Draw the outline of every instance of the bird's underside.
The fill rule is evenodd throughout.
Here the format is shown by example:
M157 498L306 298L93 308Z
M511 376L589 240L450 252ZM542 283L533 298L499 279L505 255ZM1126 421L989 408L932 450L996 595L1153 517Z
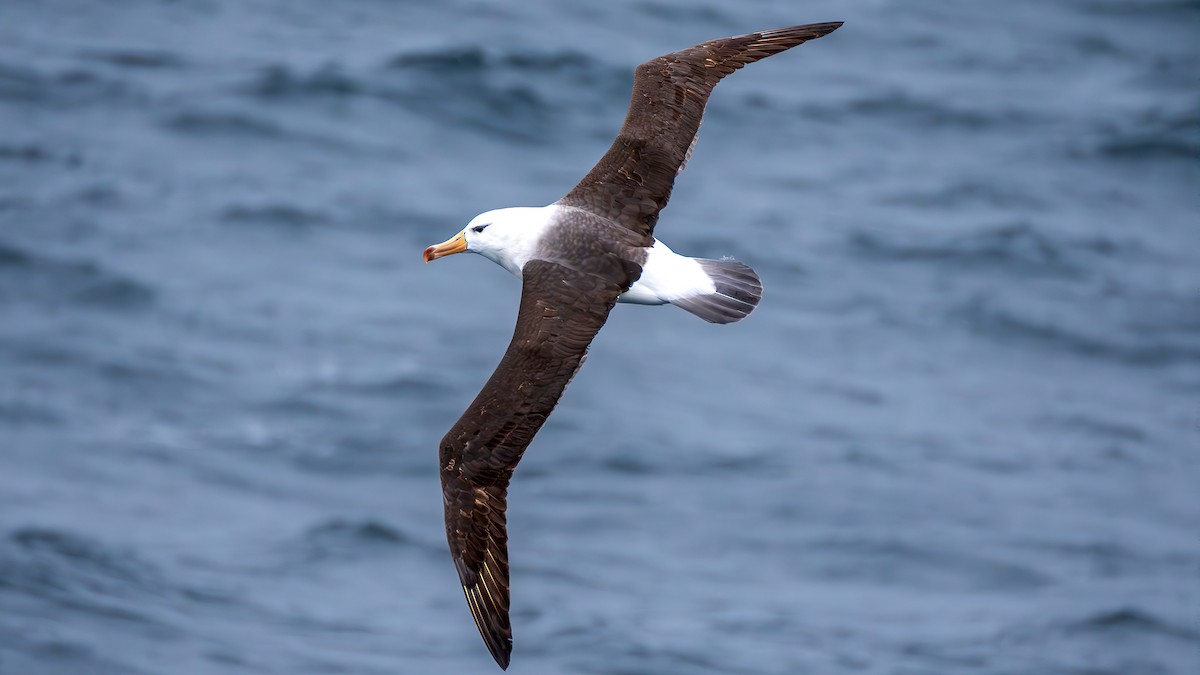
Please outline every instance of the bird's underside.
M475 623L498 665L507 669L512 646L507 539L505 520L507 486L518 461L583 362L589 345L619 296L635 284L642 270L638 263L613 253L615 244L606 240L575 248L587 255L531 260L522 269L522 294L514 336L498 367L469 408L442 440L439 451L448 542ZM745 65L834 31L841 23L820 23L767 31L710 41L648 61L636 69L630 108L617 140L594 168L557 205L587 211L590 217L610 223L612 239L622 246L650 247L659 211L666 205L676 176L690 154L707 99L718 80Z

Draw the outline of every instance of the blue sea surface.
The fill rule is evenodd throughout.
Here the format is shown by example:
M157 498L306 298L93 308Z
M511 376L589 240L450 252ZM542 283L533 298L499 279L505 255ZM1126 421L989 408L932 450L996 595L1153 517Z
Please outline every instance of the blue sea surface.
M635 64L706 39L801 23L846 20L838 32L737 72L714 91L695 152L656 231L678 253L737 257L760 272L766 296L749 319L713 327L674 307L617 306L582 371L518 468L509 496L515 674L1200 674L1200 1L1065 0L1054 2L608 0L604 2L217 0L4 0L0 5L0 674L13 675L497 673L466 608L443 532L436 445L494 369L511 334L520 282L483 258L461 255L424 266L420 253L486 209L558 200L607 149L625 114Z

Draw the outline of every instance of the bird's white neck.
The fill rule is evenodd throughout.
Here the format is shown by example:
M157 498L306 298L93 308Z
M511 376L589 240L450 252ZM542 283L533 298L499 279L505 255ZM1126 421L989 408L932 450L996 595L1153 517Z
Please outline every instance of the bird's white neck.
M562 207L553 205L544 207L514 207L494 210L478 215L466 228L469 249L493 261L517 276L521 275L524 265L536 255L539 241L547 230L554 224L556 212ZM474 232L474 228L482 225L487 225L481 232Z

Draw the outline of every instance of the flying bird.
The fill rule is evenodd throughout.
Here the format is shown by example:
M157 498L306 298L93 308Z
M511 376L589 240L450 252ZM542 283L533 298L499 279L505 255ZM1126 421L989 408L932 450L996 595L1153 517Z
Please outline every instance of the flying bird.
M483 640L502 670L508 667L512 646L506 519L507 487L518 461L585 360L587 348L617 302L675 305L709 322L724 324L744 319L758 304L763 289L755 271L740 262L686 257L675 253L653 235L659 212L667 204L676 177L691 155L708 97L719 80L743 66L830 33L843 24L834 22L803 25L714 40L656 58L637 67L629 110L616 140L594 168L563 198L548 206L505 208L479 214L457 235L424 251L425 262L464 251L479 253L522 279L521 299L513 338L498 367L471 405L440 443L439 454L448 543L470 609Z

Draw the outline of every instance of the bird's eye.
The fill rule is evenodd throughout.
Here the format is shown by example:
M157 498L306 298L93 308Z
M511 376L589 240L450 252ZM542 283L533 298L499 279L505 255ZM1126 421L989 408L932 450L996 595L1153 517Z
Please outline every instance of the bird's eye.
M489 224L485 224L481 225L477 225L471 229L476 233L481 233L488 225Z

